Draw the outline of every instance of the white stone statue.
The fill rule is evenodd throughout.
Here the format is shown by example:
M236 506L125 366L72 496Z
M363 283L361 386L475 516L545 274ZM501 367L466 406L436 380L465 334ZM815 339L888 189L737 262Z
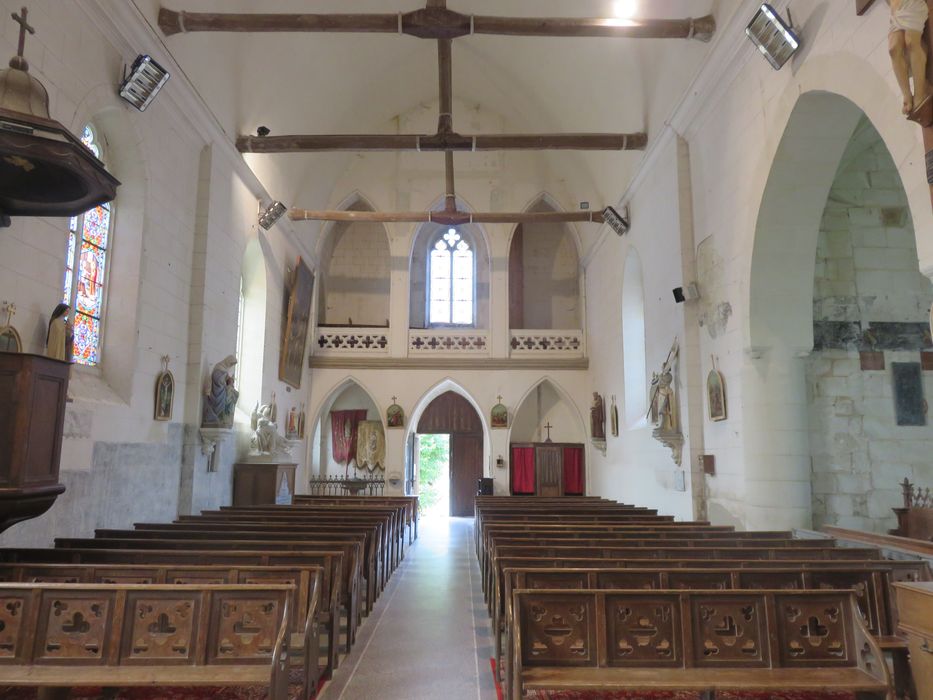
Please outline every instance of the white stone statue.
M682 447L684 442L681 430L678 405L675 386L675 370L679 355L679 345L676 339L660 372L653 374L650 393L649 418L655 428L652 433L653 437L671 449L674 461L679 467L682 462Z
M279 434L277 425L273 419L275 411L274 404L259 405L258 401L251 415L251 426L253 433L251 440L251 448L257 454L267 456L281 456L286 457L290 456L291 445L283 436Z

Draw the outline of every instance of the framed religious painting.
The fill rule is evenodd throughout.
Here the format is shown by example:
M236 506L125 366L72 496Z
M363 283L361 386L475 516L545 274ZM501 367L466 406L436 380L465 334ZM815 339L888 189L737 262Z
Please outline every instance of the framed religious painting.
M388 428L404 428L405 418L404 409L399 404L395 403L396 399L397 398L393 397L393 404L388 407L386 414L386 424Z
M499 402L491 410L490 422L491 428L498 429L509 428L509 420L508 409L505 405L501 403L502 397L498 397Z
M620 432L619 427L619 414L615 395L612 395L611 399L610 418L611 435L614 437L618 437Z
M714 366L709 373L707 380L708 407L710 420L713 422L718 422L726 420L727 416L724 377Z
M279 379L297 389L301 387L314 284L314 275L301 258L298 258L294 271L287 279L282 339L279 370Z
M170 421L173 413L173 408L175 388L175 382L173 374L168 368L169 360L168 355L162 358L162 370L157 377L156 383L154 417L155 421Z

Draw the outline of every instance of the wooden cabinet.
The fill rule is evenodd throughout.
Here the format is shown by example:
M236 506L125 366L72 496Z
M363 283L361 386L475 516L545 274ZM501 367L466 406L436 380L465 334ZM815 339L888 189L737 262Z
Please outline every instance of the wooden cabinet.
M258 462L247 462L234 464L233 506L269 505L288 505L292 503L294 493L296 464L292 463Z
M585 491L584 448L583 444L567 443L513 443L510 450L511 464L510 493L514 495L533 495L545 497L559 497L567 495L584 495Z
M895 583L899 622L899 628L908 638L911 668L917 693L918 700L933 700L933 583Z
M48 510L66 487L58 482L64 418L70 367L68 363L37 355L0 352L0 532L18 522L38 516Z

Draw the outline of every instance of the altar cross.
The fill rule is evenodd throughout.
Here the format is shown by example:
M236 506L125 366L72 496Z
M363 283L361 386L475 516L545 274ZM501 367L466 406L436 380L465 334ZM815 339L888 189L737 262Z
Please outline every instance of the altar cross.
M26 33L35 35L35 29L27 23L28 12L28 8L24 6L21 9L21 14L12 13L11 16L14 21L20 25L20 29L18 47L18 55L21 59L24 55Z
M553 427L549 422L543 426L547 431L547 437L546 442L550 443L551 441L552 443L551 436L551 430Z

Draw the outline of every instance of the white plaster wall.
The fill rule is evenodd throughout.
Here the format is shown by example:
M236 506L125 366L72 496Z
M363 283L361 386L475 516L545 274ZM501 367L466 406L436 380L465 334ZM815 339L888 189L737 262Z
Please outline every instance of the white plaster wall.
M523 271L524 329L581 329L579 267L579 260L572 232L568 233L566 226L551 224L526 224L523 228Z
M528 395L515 413L512 420L510 442L514 443L525 442L544 442L550 437L551 441L561 443L584 443L588 438L578 419L576 408L557 391L551 383L545 380ZM551 426L550 432L545 428L546 424Z
M375 326L387 325L389 313L390 263L389 249L383 225L371 223L353 223L334 227L322 258L323 271L320 280L320 323L336 325L352 325Z

